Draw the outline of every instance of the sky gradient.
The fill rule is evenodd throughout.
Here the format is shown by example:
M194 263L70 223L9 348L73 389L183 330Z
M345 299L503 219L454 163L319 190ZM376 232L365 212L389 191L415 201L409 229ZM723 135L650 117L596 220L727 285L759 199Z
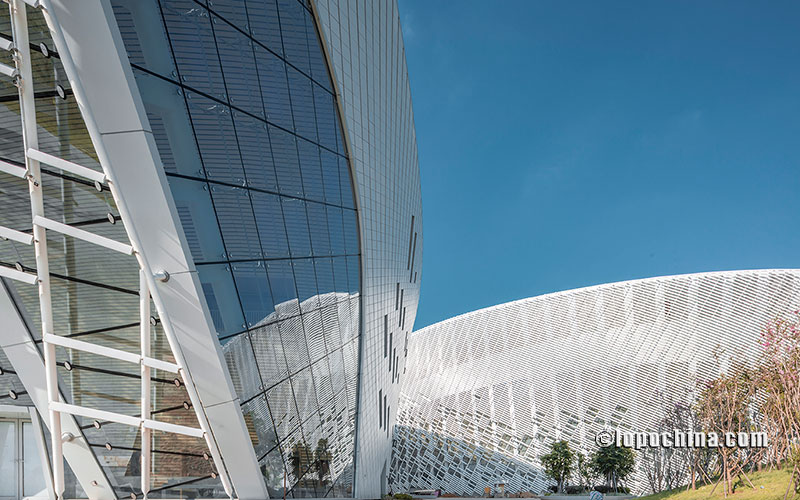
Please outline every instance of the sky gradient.
M655 276L719 270L800 267L800 3L678 2L441 1L399 0L413 98L423 196L424 252L421 299L415 329L473 310L521 298L602 283Z

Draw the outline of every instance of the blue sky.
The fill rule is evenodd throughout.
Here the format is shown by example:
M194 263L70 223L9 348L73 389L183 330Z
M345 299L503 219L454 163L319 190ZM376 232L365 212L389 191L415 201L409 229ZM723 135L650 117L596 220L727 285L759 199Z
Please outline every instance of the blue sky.
M621 280L702 271L800 266L800 2L659 2L465 1L399 0L413 100L422 180L424 235L422 294L415 329L481 307L549 292Z

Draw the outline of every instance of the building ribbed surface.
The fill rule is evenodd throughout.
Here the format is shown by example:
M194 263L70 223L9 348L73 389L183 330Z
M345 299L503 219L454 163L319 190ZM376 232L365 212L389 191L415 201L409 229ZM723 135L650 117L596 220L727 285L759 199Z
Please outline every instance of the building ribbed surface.
M593 451L595 433L605 429L650 431L662 416L661 401L683 401L699 381L710 379L723 372L732 360L757 363L759 334L767 321L796 309L800 301L800 270L762 270L672 276L602 285L525 299L465 314L416 331L409 340L409 367L403 383L393 451L391 483L395 491L432 487L463 495L482 494L484 487L505 481L507 491L544 491L551 482L543 473L539 460L554 440L567 439L574 450ZM638 493L647 489L641 470L630 483Z

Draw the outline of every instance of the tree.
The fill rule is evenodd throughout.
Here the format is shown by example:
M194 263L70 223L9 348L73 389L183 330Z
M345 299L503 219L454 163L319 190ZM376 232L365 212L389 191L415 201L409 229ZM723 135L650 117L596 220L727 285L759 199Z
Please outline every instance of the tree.
M611 446L597 449L591 456L591 467L595 473L604 477L606 481L606 485L613 487L614 491L618 493L618 483L628 478L634 472L635 458L633 450L629 448L613 446Z
M581 487L586 491L591 489L593 481L596 478L594 472L590 465L591 465L590 459L582 452L578 451L576 455L576 472L581 483Z
M557 492L563 492L565 484L570 475L575 456L567 441L562 440L551 443L551 451L540 458L542 464L547 475L554 479L557 483Z
M762 354L761 365L757 371L758 399L761 403L759 408L762 428L769 437L770 448L764 460L773 465L787 465L792 471L790 482L783 499L787 499L789 491L793 485L795 493L800 493L800 310L796 310L790 315L777 318L767 324L763 331L760 343L763 349Z

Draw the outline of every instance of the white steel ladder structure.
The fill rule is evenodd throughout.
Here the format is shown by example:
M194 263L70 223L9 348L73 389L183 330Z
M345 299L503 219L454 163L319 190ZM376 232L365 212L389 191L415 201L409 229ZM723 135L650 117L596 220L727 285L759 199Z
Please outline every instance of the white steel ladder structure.
M0 226L0 237L33 246L35 252L36 274L0 266L0 276L32 285L38 285L49 412L48 418L52 443L51 458L55 493L60 500L65 492L61 422L62 413L138 427L141 433L141 490L145 499L150 489L152 466L151 459L152 430L204 438L218 471L224 471L217 448L213 444L205 414L197 409L201 407L198 395L185 370L180 349L176 349L175 338L166 326L164 332L177 362L173 363L152 358L150 350L151 332L150 294L155 281L168 281L169 276L165 271L149 275L145 269L135 241L126 244L45 217L40 165L44 164L93 182L98 189L108 188L116 201L124 223L126 212L107 170L107 160L101 146L92 138L104 172L100 172L43 152L39 150L26 5L39 9L48 25L57 51L64 56L61 60L78 103L84 102L80 84L59 27L49 12L49 0L3 0L9 3L13 41L0 40L0 50L11 51L16 67L0 64L0 78L10 78L19 89L20 109L26 168L0 161L0 172L14 176L28 182L32 217L32 234ZM58 335L54 330L46 234L49 230L137 258L139 265L140 353L136 354ZM141 414L137 417L66 403L60 397L57 374L56 345L139 365L141 378ZM151 368L166 371L182 377L199 423L199 429L151 419ZM94 126L93 119L81 105L82 116L91 136ZM219 476L226 492L231 498L233 494L227 474L223 472Z

